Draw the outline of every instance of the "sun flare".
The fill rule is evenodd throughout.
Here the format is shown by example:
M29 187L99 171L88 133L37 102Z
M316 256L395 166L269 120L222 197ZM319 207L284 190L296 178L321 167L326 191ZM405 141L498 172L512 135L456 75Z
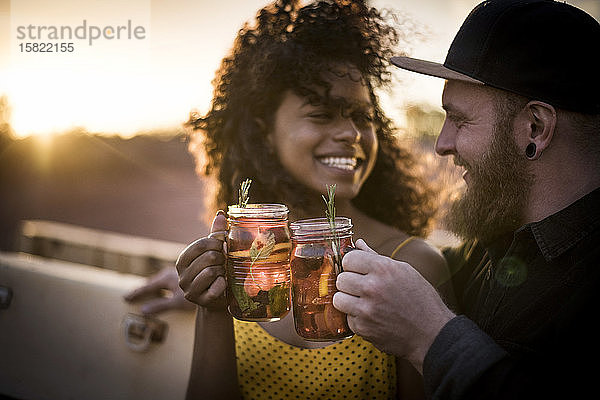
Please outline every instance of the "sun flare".
M207 110L212 96L211 81L222 57L226 55L239 28L270 0L240 0L220 2L218 6L208 1L176 0L169 2L146 0L88 2L28 0L0 1L0 30L6 34L0 36L0 96L6 95L12 111L9 123L17 136L51 136L80 127L90 132L130 136L142 131L180 128L192 109ZM454 0L446 2L427 2L408 0L405 6L395 6L391 8L401 12L408 11L411 18L431 27L426 40L413 42L414 48L407 49L414 57L442 60L450 40L462 21L466 12L480 0ZM19 26L80 26L83 20L94 26L106 27L105 36L114 37L116 27L129 20L145 29L146 37L142 40L97 40L91 45L85 40L74 40L74 51L70 53L26 53L21 50L27 40L19 38ZM386 113L402 125L402 102L438 104L443 82L392 69L397 85L393 85L391 93L381 93ZM596 16L600 11L593 1L573 0L576 4L585 5ZM378 7L386 6L384 0L375 0L374 5Z

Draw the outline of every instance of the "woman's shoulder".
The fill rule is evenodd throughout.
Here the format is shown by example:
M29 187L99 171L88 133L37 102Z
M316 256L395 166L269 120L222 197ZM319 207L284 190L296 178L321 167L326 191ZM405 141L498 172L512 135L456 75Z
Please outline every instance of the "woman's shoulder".
M440 250L424 239L419 237L409 235L401 231L399 234L391 238L380 246L378 252L409 264L425 277L432 285L437 286L448 279L448 270L446 261Z
M435 286L448 279L448 270L446 261L440 250L422 238L412 236L394 227L368 217L362 216L357 221L355 228L358 228L356 238L362 238L379 254L392 257L397 260L409 263L431 283Z
M361 238L365 240L369 246L382 255L391 256L393 252L399 244L410 237L409 235L392 226L386 224L380 221L368 217L360 219L357 219L357 223L355 223L355 238Z

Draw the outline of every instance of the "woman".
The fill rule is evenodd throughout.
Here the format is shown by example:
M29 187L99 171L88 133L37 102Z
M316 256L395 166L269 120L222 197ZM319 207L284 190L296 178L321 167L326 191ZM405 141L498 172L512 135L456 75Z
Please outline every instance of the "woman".
M215 90L211 108L206 115L192 114L188 124L195 133L191 147L201 172L214 180L214 208L221 209L236 202L240 181L251 178L250 202L274 202L288 204L291 221L325 214L321 195L329 184L336 184L336 214L351 217L356 238L364 238L377 252L409 262L435 285L445 280L446 266L441 254L420 239L413 239L425 234L433 213L431 197L423 182L413 174L414 160L394 140L391 123L381 110L374 90L388 83L387 61L398 38L396 31L385 23L379 12L358 1L340 1L312 3L301 8L293 1L279 1L258 11L255 27L247 25L239 32L230 55L224 59L214 82ZM278 322L256 324L233 320L226 310L223 295L225 287L223 241L210 235L194 242L182 253L177 263L181 285L187 299L199 305L193 362L187 398L284 398L391 398L396 394L396 375L405 369L396 367L395 360L357 336L335 343L317 344L303 340L295 332L291 313ZM226 229L225 215L219 211L213 222L212 232ZM400 389L409 388L409 382L402 381Z

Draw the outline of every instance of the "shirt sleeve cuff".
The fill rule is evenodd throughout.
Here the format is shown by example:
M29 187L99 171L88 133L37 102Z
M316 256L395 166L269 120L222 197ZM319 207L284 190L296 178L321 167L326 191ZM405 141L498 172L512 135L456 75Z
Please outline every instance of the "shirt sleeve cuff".
M457 399L465 395L469 387L474 384L484 371L508 355L493 339L486 334L472 321L464 316L457 316L448 322L439 333L425 356L423 367L423 373L425 384L425 389L429 398Z

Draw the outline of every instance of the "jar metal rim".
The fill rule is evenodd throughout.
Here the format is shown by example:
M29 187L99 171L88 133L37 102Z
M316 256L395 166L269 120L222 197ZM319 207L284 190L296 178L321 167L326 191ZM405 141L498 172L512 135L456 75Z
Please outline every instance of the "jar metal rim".
M292 236L318 235L322 234L328 237L331 233L331 227L327 218L323 217L314 218L298 220L291 223L290 227L292 231ZM352 222L350 218L340 216L335 218L336 232L340 234L352 234Z
M287 206L283 204L273 203L253 203L245 205L247 207L240 207L237 205L228 206L228 213L229 217L237 218L243 216L249 218L286 218L289 212L289 210Z

